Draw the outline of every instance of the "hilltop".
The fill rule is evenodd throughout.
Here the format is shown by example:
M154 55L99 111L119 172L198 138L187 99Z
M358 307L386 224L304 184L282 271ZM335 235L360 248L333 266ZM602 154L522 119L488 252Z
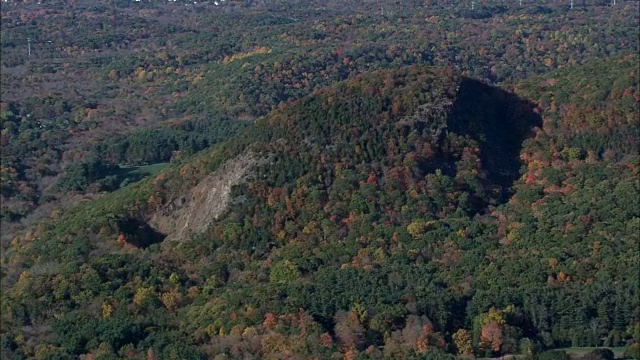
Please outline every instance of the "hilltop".
M637 290L633 285L639 256L630 251L639 216L638 203L626 194L637 190L638 159L629 148L638 142L632 135L639 123L626 114L637 110L633 63L637 58L625 58L567 70L517 85L515 94L460 75L449 69L414 66L363 74L280 106L226 142L176 163L152 178L128 186L62 214L14 240L2 259L3 352L21 356L77 356L85 353L108 358L164 357L279 358L287 356L331 358L335 353L366 358L448 357L447 353L493 355L564 346L595 346L605 335L609 345L620 346L637 336ZM579 107L568 95L582 88L588 80L593 91L607 89L605 106ZM569 113L594 125L578 127ZM607 199L601 202L593 200L595 190ZM605 119L619 130L606 132Z
M13 236L53 213L153 174L146 166L178 161L230 138L262 116L290 100L298 100L316 90L369 71L411 65L432 65L455 68L462 74L494 85L590 61L627 54L637 46L638 1L627 1L611 7L608 1L586 0L570 11L567 1L546 0L533 3L477 3L473 12L465 2L409 1L385 3L383 15L377 1L227 1L218 7L211 2L124 1L86 1L77 2L2 2L0 121L1 169L0 207L1 245L7 245Z

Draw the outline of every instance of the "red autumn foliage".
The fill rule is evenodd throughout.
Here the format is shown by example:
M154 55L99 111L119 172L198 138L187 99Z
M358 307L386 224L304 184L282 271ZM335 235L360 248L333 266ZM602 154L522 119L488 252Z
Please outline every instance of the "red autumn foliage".
M333 340L329 334L330 333L325 333L321 335L320 336L320 345L324 346L325 347L330 347L332 344L333 346Z
M481 344L495 352L499 351L503 341L503 337L502 330L499 324L494 321L482 327L481 336Z
M270 329L274 328L277 324L278 321L276 316L272 313L267 313L264 320L263 325L265 328Z
M367 183L374 185L378 184L377 183L377 176L372 172L369 176L367 180Z
M122 233L120 233L117 239L118 243L122 245L125 245L127 241L126 236Z

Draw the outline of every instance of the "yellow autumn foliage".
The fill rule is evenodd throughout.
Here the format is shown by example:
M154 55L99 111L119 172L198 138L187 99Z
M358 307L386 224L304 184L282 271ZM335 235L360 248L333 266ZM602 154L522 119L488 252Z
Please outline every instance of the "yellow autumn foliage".
M227 56L223 59L223 63L225 64L238 60L252 56L260 54L267 54L272 52L271 48L259 46L255 48L255 49L251 51L238 53L233 55Z

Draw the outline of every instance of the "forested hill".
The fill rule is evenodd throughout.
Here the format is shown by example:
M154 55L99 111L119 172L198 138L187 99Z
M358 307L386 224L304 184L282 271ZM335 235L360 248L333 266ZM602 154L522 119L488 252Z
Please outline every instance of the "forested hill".
M627 114L637 111L637 56L593 63L518 85L515 94L460 76L450 69L414 67L363 74L276 109L231 140L173 166L152 179L133 184L60 215L14 241L2 258L2 351L10 357L71 358L85 354L92 358L337 358L447 358L453 354L485 356L518 353L532 355L539 350L564 346L631 345L640 338L636 238L640 215L638 194L637 119ZM603 99L576 102L589 94L599 94Z
M423 0L383 1L361 0L283 1L130 1L126 0L20 1L7 0L1 6L2 35L0 39L0 226L0 250L14 237L53 213L153 174L159 167L220 143L284 103L301 98L318 89L369 71L413 65L454 67L464 75L492 84L513 81L598 59L622 56L638 49L639 1L579 0L571 10L569 0L455 2Z

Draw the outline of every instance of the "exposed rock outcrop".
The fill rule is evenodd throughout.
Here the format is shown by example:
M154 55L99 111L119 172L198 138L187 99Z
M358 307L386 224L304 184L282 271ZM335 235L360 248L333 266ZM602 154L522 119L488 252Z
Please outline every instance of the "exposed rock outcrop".
M241 183L259 161L252 153L247 152L229 160L218 169L207 176L186 194L171 201L159 211L151 215L149 222L155 229L167 235L166 240L186 240L191 236L199 234L205 231L212 221L216 220L225 211L231 200L231 190L233 186Z

